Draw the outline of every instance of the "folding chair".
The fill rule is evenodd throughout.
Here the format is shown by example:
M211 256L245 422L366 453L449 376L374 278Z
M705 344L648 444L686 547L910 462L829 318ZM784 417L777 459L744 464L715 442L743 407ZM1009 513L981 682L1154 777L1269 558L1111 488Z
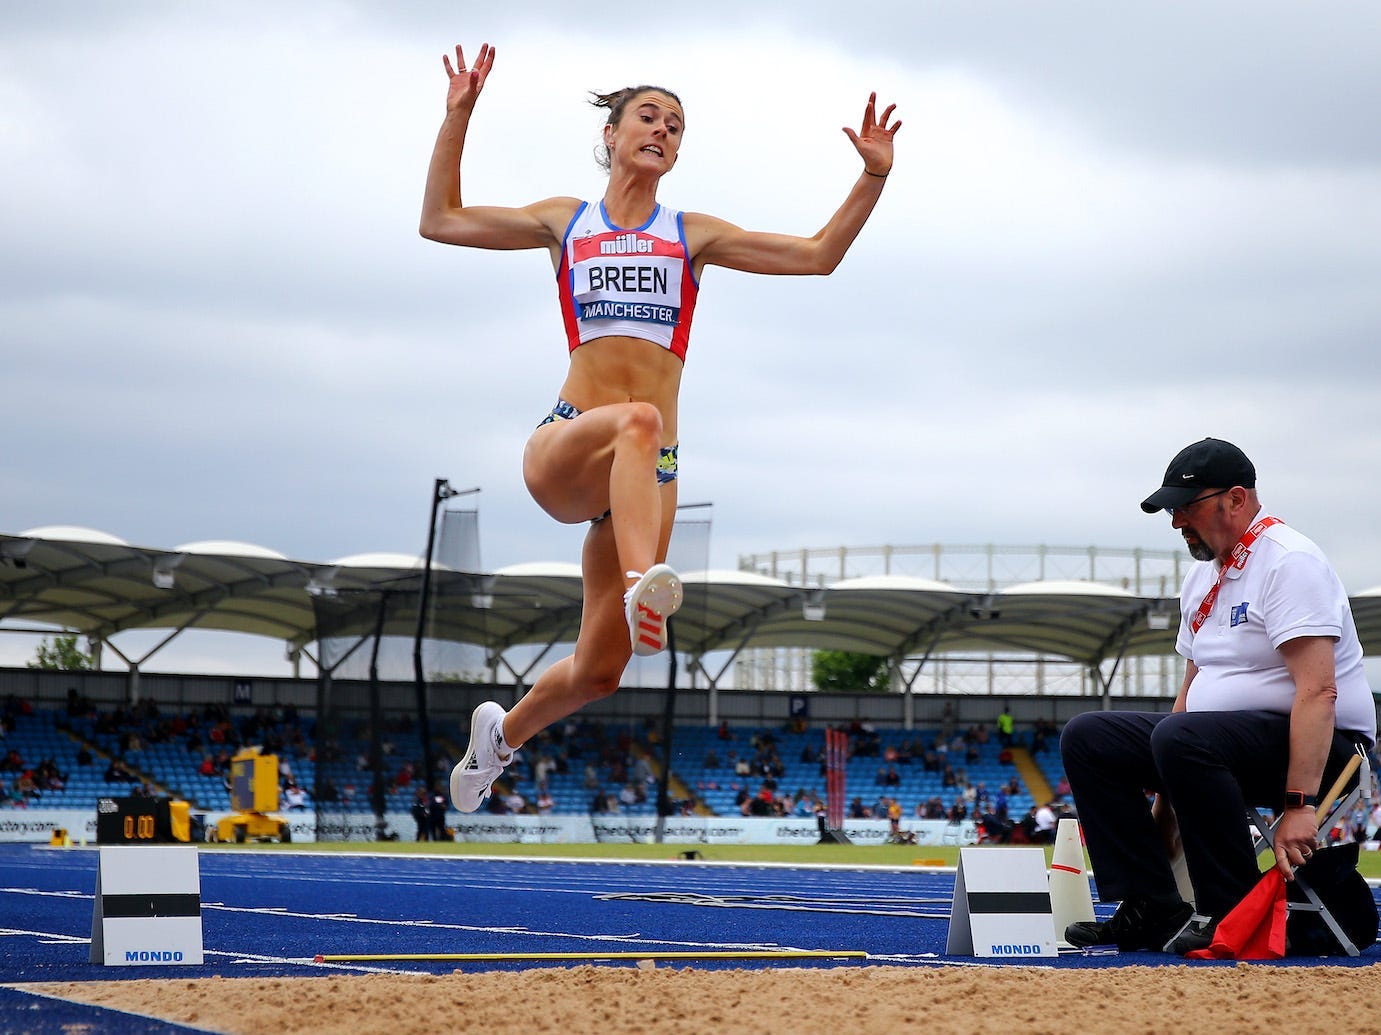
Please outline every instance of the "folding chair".
M1339 819L1348 816L1360 800L1371 801L1371 772L1366 748L1358 743L1356 765L1351 759L1326 799L1321 799L1319 811L1323 816L1318 825L1321 834L1332 829ZM1306 901L1288 901L1287 911L1317 913L1348 956L1359 956L1359 950L1342 928L1306 878L1297 872L1293 881L1298 892ZM1267 822L1261 810L1249 805L1247 811L1249 820L1256 830L1254 845L1258 853L1269 850L1273 852L1276 821L1272 823ZM1348 785L1355 770L1357 782L1347 791Z

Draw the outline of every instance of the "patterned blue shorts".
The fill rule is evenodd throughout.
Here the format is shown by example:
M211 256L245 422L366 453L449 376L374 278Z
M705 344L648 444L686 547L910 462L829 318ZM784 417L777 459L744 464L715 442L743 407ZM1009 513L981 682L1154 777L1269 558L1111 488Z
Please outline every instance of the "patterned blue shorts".
M660 447L656 471L658 484L662 485L678 479L678 446ZM573 419L580 415L581 411L565 400L558 399L552 409L537 426L540 427L553 422Z

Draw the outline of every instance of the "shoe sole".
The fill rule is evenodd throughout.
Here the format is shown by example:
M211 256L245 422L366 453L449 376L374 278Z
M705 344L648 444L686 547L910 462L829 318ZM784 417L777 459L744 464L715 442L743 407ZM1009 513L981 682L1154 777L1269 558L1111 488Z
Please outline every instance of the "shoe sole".
M628 622L633 653L639 656L652 656L663 651L666 646L665 621L679 610L683 601L683 591L679 576L669 565L659 564L651 567L634 587L636 591L626 607L626 618Z
M455 808L462 813L472 813L478 810L485 800L491 795L493 782L502 771L502 766L498 767L493 776L473 805L466 807L466 802L462 800L466 789L462 784L464 777L472 773L477 775L481 770L468 768L475 760L476 745L479 741L481 722L489 713L486 709L497 708L502 713L504 709L492 702L485 702L476 708L472 716L469 745L465 754L457 765L453 768L450 778L451 801Z

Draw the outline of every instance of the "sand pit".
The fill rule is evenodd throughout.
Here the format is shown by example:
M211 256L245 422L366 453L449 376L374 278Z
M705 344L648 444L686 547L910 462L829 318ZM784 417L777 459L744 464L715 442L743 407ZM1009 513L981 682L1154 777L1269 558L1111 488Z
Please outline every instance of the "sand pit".
M1381 967L1280 967L1252 964L1058 970L1032 967L918 967L870 966L815 969L701 970L645 964L622 967L590 966L497 972L410 975L326 976L318 978L229 978L107 981L23 986L48 994L135 1012L233 1035L279 1032L297 1035L429 1035L440 1032L520 1032L526 1035L672 1035L789 1033L793 1035L888 1035L912 1031L938 1035L985 1032L1078 1035L1103 1032L1179 1035L1189 1027L1225 1035L1279 1029L1289 1031L1354 1030L1381 984Z

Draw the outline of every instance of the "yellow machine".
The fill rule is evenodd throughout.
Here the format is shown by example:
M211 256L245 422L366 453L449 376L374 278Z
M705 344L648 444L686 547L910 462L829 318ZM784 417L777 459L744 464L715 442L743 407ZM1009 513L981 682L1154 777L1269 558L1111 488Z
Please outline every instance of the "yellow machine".
M277 756L261 754L258 749L250 746L231 758L231 776L230 799L234 814L219 821L213 832L213 840L243 843L249 839L291 842L290 824L280 816L273 814L279 805L279 773Z

